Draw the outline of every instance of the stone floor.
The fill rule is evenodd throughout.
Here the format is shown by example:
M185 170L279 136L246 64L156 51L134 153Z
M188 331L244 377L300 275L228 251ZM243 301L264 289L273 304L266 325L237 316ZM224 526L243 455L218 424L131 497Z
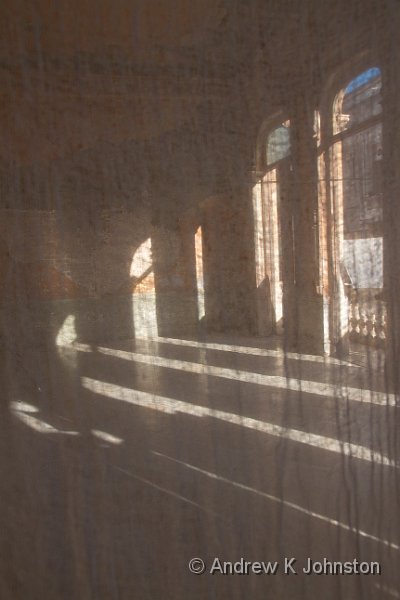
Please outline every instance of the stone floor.
M277 344L249 340L217 339L202 341L159 339L108 343L97 346L76 344L51 350L33 349L14 363L6 362L1 420L0 505L2 518L0 544L0 598L5 600L112 599L182 600L212 598L220 600L295 599L354 600L400 598L399 462L398 413L395 397L386 394L381 370L351 362L292 354L284 355ZM316 561L378 561L382 574L307 575L301 572L309 557ZM209 572L215 558L225 561L279 562L277 574L226 574ZM205 560L205 574L190 574L187 563L196 556ZM297 574L284 574L284 558L295 557Z

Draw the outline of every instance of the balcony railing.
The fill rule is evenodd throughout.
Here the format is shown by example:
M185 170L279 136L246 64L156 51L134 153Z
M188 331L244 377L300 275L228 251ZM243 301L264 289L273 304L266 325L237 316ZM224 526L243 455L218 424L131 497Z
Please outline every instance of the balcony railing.
M373 290L363 290L363 294L356 292L352 294L349 300L349 332L350 340L364 344L372 345L380 347L384 346L386 338L387 316L386 305L384 301L376 298Z

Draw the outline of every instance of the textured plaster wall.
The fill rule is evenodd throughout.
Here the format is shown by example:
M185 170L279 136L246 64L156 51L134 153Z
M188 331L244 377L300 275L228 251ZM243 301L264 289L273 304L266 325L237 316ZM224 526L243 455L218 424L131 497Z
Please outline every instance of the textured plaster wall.
M159 332L193 335L201 330L256 332L255 266L251 208L251 189L258 134L262 123L278 111L303 123L323 101L326 86L345 63L368 52L375 63L388 61L381 48L390 1L380 7L375 2L307 2L304 7L292 2L193 2L190 8L183 0L171 11L167 1L92 5L88 0L78 10L74 3L2 3L1 33L0 188L2 211L0 230L7 259L19 275L3 286L5 297L16 297L29 322L32 303L47 307L42 325L56 313L56 325L75 303L80 316L87 306L87 318L78 318L84 337L134 335L129 267L136 249L150 236L155 250L154 294L159 297L156 312ZM296 292L297 304L292 311L307 336L320 319L322 303L311 288L318 286L310 274L315 272L308 229L317 193L317 173L308 166L315 156L302 157L299 151L296 187L301 245L296 262L304 276ZM197 316L193 237L200 223L204 230L206 319L200 326Z

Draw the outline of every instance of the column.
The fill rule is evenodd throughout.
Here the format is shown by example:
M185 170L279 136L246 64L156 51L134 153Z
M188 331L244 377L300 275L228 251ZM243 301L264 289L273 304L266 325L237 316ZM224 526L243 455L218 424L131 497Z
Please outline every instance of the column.
M318 172L317 143L314 128L314 109L312 101L307 95L307 90L301 89L297 93L291 116L293 187L293 244L295 276L294 295L294 318L296 323L295 338L297 351L304 353L324 354L326 333L324 329L324 303L320 278L319 252L320 226L321 222L318 198Z

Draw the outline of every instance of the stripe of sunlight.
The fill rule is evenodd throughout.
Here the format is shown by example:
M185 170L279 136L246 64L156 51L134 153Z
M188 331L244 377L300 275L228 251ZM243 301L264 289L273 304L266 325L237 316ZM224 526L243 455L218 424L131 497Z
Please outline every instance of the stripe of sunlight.
M123 473L128 476L144 483L160 491L184 502L196 507L197 508L220 519L223 519L223 517L217 513L209 509L207 509L201 505L173 491L158 485L153 482L146 479L138 476L126 470L119 467L113 465L114 469Z
M396 406L396 395L364 389L343 386L326 383L291 378L275 375L266 375L247 371L243 371L191 362L132 352L103 347L97 347L95 352L153 366L174 369L186 372L229 379L243 382L299 392L340 399L374 404L384 406ZM88 352L90 347L85 344L74 344L73 348L79 351Z
M337 365L347 365L358 369L361 366L348 362L326 356L309 355L289 352L285 352L281 349L275 350L236 345L196 341L156 336L151 338L135 338L141 340L174 345L178 345L208 350L216 350L237 353L241 353L256 356L266 357L287 358L293 360L298 360Z
M91 432L93 436L105 442L113 444L118 445L122 444L124 441L123 439L103 431L99 430L92 429Z
M211 479L218 480L231 485L242 490L253 493L292 509L296 511L352 533L379 543L398 551L400 550L400 546L391 541L385 540L339 521L322 514L311 511L299 505L256 489L241 483L231 480L212 472L200 468L193 465L153 450L152 454L180 465L186 468L201 474Z
M35 413L39 411L38 407L22 402L12 402L10 406L10 410L15 417L27 426L37 432L45 434L79 435L79 432L62 430L58 429L36 417L34 417L27 413Z
M81 381L83 387L89 391L134 405L155 410L169 414L181 413L199 417L210 417L261 432L279 438L285 438L292 441L328 451L379 464L392 467L397 467L397 463L386 456L367 447L299 430L283 427L275 424L237 415L233 413L218 410L136 390L82 376Z
M10 403L10 407L12 411L15 411L27 413L35 413L39 412L39 408L31 404L21 401L13 401Z

